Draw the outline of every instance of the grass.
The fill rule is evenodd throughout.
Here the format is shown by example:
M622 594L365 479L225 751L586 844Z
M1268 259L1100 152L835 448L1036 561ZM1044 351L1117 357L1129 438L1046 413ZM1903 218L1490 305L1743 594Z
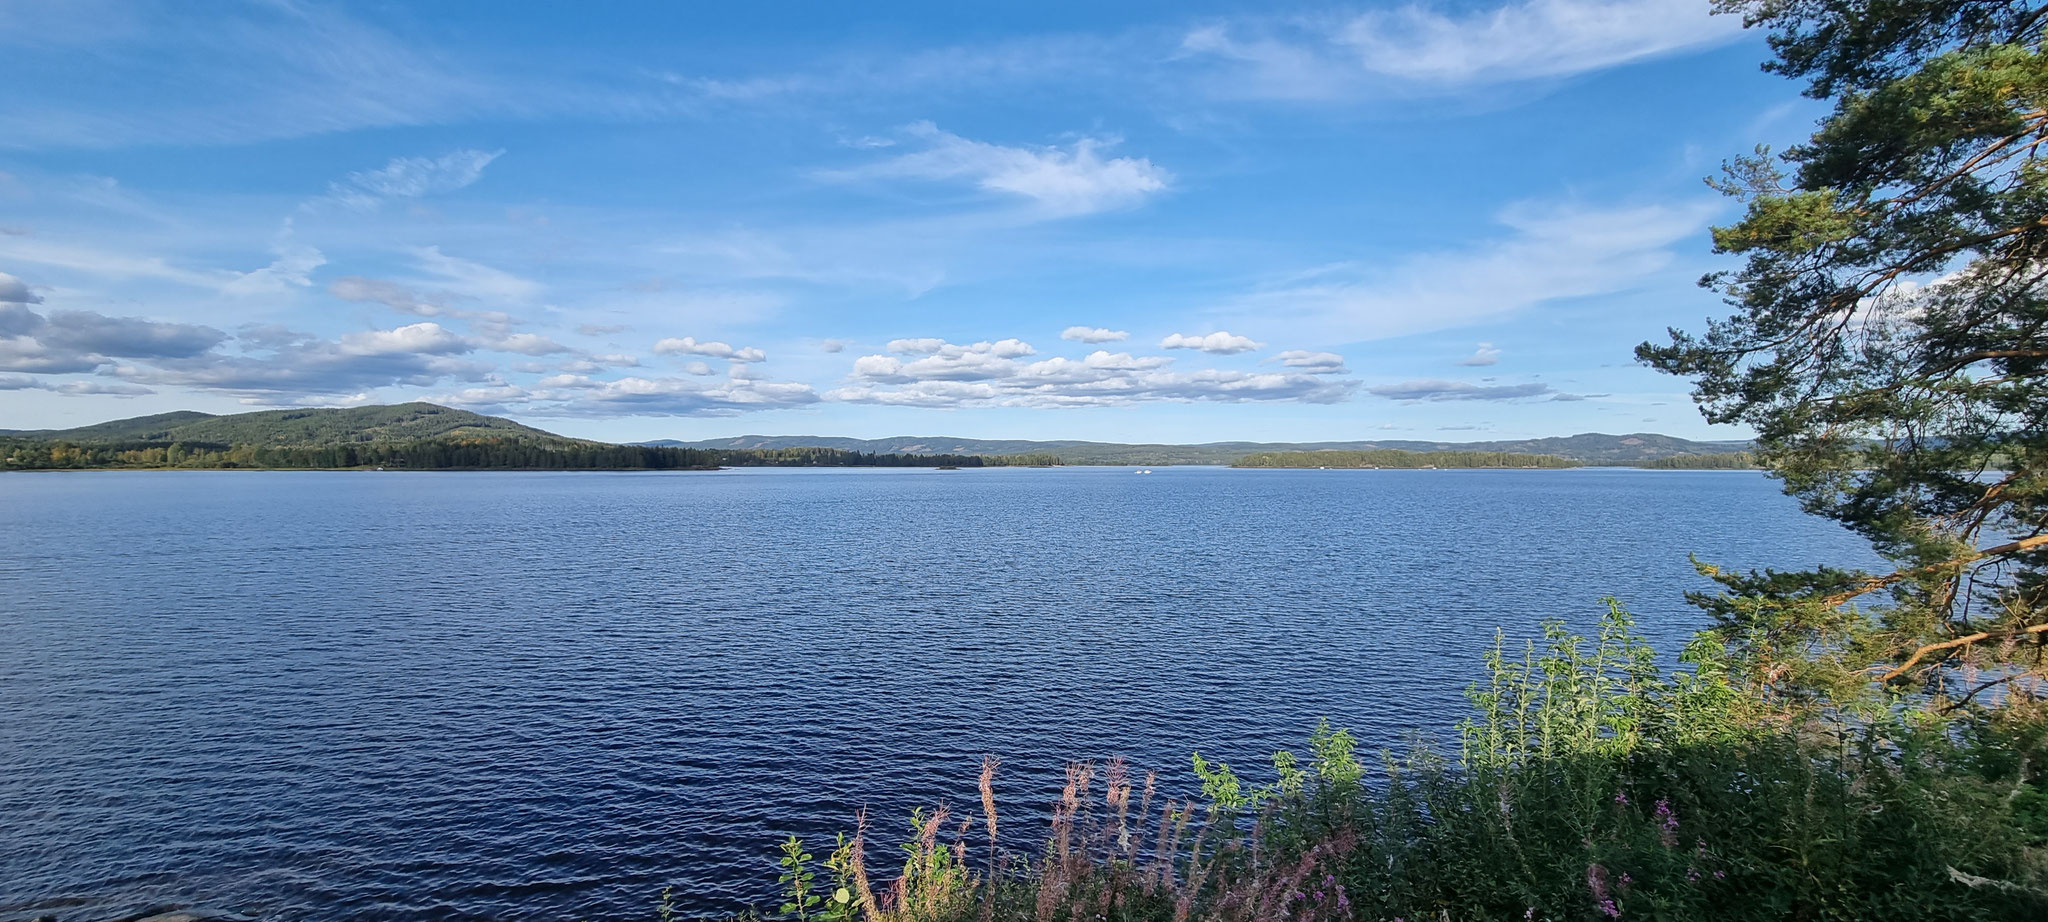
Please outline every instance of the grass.
M1256 783L1227 765L1194 756L1201 793L1177 798L1121 761L1071 764L1038 850L1003 848L995 796L1001 763L983 762L979 810L918 810L893 858L872 853L875 834L863 815L821 863L794 837L782 844L780 918L837 922L966 922L1082 920L1847 920L1880 919L2005 920L2048 918L2048 812L2041 793L2042 721L2010 708L1998 726L1935 722L1903 707L1889 721L1849 723L1773 709L1753 695L1738 665L1708 636L1694 642L1668 672L1615 605L1597 636L1583 639L1551 624L1543 645L1490 656L1490 678L1469 691L1473 706L1454 755L1426 749L1362 757L1351 734L1324 724L1313 731L1305 754L1278 753Z

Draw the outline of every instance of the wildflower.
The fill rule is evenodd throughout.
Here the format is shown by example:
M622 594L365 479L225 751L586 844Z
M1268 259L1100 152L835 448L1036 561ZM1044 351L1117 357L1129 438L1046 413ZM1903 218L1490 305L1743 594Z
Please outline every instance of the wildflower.
M1600 901L1599 907L1602 913L1611 918L1619 919L1621 913L1615 901L1611 899L1605 899Z
M1689 883L1697 883L1701 878L1699 873L1696 868L1689 867L1686 876Z
M1630 802L1625 792L1618 790L1614 797L1614 802L1618 805L1626 805Z
M1596 900L1604 901L1608 899L1609 894L1607 884L1607 870L1601 865L1596 863L1588 866L1586 877L1589 888Z
M1619 882L1620 886L1625 888L1633 882L1631 875L1625 872L1621 876Z
M1678 825L1678 820L1674 811L1666 800L1659 799L1656 804L1656 817L1659 822L1659 837L1662 844L1667 848L1675 847L1677 841L1676 836Z

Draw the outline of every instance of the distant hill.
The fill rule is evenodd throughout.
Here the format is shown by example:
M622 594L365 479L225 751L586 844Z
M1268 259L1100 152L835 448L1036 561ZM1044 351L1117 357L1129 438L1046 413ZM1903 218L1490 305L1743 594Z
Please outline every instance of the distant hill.
M11 433L9 437L89 443L128 442L181 442L268 446L314 446L411 441L447 437L518 437L566 442L580 442L497 417L420 402L399 405L264 411L226 415L182 411L113 421L65 430L33 430Z
M812 436L746 436L695 441L662 440L640 443L646 445L722 449L755 449L813 447L891 454L1056 454L1068 464L1229 464L1254 453L1332 450L1349 451L1397 450L1415 452L1464 451L1556 456L1587 464L1625 465L1684 455L1708 455L1744 451L1750 447L1746 441L1703 442L1650 433L1614 434L1587 433L1571 436L1521 440L1466 442L1386 440L1297 443L1221 442L1188 445L1111 443L1068 440L991 440L936 436L899 437L876 439Z

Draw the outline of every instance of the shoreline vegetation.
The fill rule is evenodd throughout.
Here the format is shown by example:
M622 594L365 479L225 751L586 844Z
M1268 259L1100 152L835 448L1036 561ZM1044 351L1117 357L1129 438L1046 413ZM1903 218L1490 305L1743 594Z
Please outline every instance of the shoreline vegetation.
M2005 727L1921 719L1909 710L1824 708L1776 693L1771 673L1727 632L1702 632L1667 671L1614 599L1595 635L1587 638L1549 622L1543 641L1514 652L1497 640L1454 749L1360 754L1355 737L1324 722L1310 735L1306 755L1280 751L1254 776L1193 753L1200 793L1181 797L1122 761L1071 763L1044 826L1018 836L996 807L997 758L982 762L979 807L917 809L906 826L879 826L860 813L821 860L795 835L780 844L780 908L728 918L839 922L1013 922L1076 919L1155 920L1812 920L2041 918L2048 905L2048 799ZM673 893L663 893L660 919L677 916ZM1014 851L1005 841L1042 841L1037 851Z
M1069 443L981 443L957 439L985 451L931 451L924 445L896 445L901 451L862 450L888 441L839 440L843 446L782 444L785 440L728 440L731 444L615 444L565 437L500 418L423 403L388 406L267 411L222 416L186 411L120 420L66 430L0 431L0 470L475 470L705 471L731 467L918 467L922 468L1047 467L1074 464L1161 466L1202 462L1244 468L1417 469L1569 468L1591 466L1637 466L1663 469L1754 468L1754 459L1746 452L1668 454L1683 441L1659 436L1583 436L1548 441L1582 445L1588 457L1478 450L1330 449L1287 451L1229 450L1226 443L1203 446L1125 446L1088 442L1079 461L1055 451L1029 449ZM1616 460L1610 455L1620 449L1665 452L1655 458Z

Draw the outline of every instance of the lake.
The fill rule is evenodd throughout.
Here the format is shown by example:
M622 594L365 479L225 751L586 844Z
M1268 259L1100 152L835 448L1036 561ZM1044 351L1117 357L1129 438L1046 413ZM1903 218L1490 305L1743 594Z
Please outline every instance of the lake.
M158 904L206 904L288 920L649 919L665 885L689 908L728 909L771 898L775 841L790 832L829 837L869 805L877 841L898 841L915 803L971 804L981 754L1005 758L998 785L1012 830L1055 795L1064 760L1123 755L1190 794L1189 752L1227 759L1252 779L1271 750L1300 744L1320 716L1354 730L1370 749L1450 736L1497 628L1523 639L1551 616L1590 626L1608 594L1621 597L1668 653L1705 619L1680 594L1705 587L1685 555L1737 567L1878 566L1860 538L1801 513L1765 476L1748 472L1550 471L1360 471L1077 468L964 470L764 469L679 474L115 472L0 475L0 919L104 919Z

